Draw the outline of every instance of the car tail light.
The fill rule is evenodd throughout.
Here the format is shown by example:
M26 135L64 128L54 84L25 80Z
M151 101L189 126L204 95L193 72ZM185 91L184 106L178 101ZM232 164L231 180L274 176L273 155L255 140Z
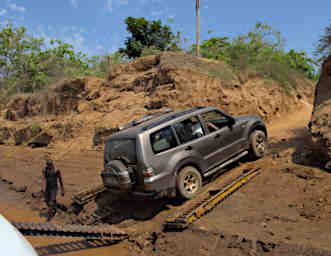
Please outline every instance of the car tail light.
M149 167L150 168L146 168L143 173L145 177L150 177L154 175L154 171L153 168Z

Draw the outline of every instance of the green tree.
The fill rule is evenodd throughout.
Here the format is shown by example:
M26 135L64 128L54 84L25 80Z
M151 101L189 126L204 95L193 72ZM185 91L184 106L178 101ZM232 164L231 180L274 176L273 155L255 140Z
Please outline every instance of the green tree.
M51 40L48 49L43 38L36 38L28 35L25 27L20 27L16 28L9 24L0 31L0 75L3 80L2 87L10 93L21 92L31 92L42 89L47 84L57 79L67 76L69 77L87 74L89 66L86 60L86 56L81 53L75 53L72 46L59 40Z
M325 32L324 33L320 38L319 40L316 48L314 54L318 59L319 62L324 60L325 59L330 55L331 55L331 24L325 28Z
M317 65L316 63L313 59L308 57L306 53L302 51L298 52L293 49L291 49L286 55L287 61L291 68L292 68L303 73L309 78L313 80L317 80L318 79L318 75L314 67Z
M129 17L124 20L127 26L127 31L132 35L126 39L125 44L126 48L120 48L118 52L126 54L129 58L133 58L140 57L142 53L144 48L148 48L153 47L160 51L165 51L175 47L172 44L174 36L170 29L170 27L166 25L162 25L160 20L156 21L149 21L144 18L137 18Z
M228 37L213 37L207 40L204 40L200 46L200 53L201 57L219 60L226 60L225 53L226 52L228 47L230 47L231 44ZM193 55L195 55L196 51L196 45L194 44L189 52Z
M251 73L276 80L287 85L296 86L296 82L293 75L296 71L315 81L318 75L315 70L315 62L304 52L298 52L293 49L288 52L284 50L285 39L281 35L279 31L275 30L267 24L260 22L255 25L254 29L245 34L237 36L232 39L225 37L213 37L202 42L201 47L201 56L207 58L215 59L224 61L232 66L236 70ZM192 45L191 54L195 54L195 45Z

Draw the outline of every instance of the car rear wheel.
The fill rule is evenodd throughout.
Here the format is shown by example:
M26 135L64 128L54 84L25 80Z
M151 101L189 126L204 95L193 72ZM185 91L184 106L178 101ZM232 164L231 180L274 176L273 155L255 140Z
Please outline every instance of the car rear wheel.
M258 159L263 157L265 153L266 149L266 136L264 132L260 130L256 130L251 133L250 138L251 154L253 158Z
M179 195L182 199L188 200L189 199L193 199L200 190L200 189L202 185L202 178L200 173L195 167L191 166L186 166L180 171L177 177L177 188Z

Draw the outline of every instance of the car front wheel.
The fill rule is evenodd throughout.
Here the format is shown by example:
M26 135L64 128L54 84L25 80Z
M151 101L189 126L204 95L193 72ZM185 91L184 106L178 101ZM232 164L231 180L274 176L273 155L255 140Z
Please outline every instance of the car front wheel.
M191 166L185 166L179 173L177 177L177 188L179 195L182 199L188 200L189 199L193 199L200 190L200 189L202 185L202 178L200 173L195 167Z
M260 130L256 130L251 133L250 137L251 155L256 159L262 158L264 156L266 149L266 136L264 132Z

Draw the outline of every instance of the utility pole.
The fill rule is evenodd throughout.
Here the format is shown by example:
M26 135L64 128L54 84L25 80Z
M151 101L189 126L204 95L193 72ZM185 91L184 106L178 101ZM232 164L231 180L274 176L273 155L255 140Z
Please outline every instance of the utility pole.
M200 57L200 21L199 14L200 4L200 0L196 0L196 56L199 57Z

